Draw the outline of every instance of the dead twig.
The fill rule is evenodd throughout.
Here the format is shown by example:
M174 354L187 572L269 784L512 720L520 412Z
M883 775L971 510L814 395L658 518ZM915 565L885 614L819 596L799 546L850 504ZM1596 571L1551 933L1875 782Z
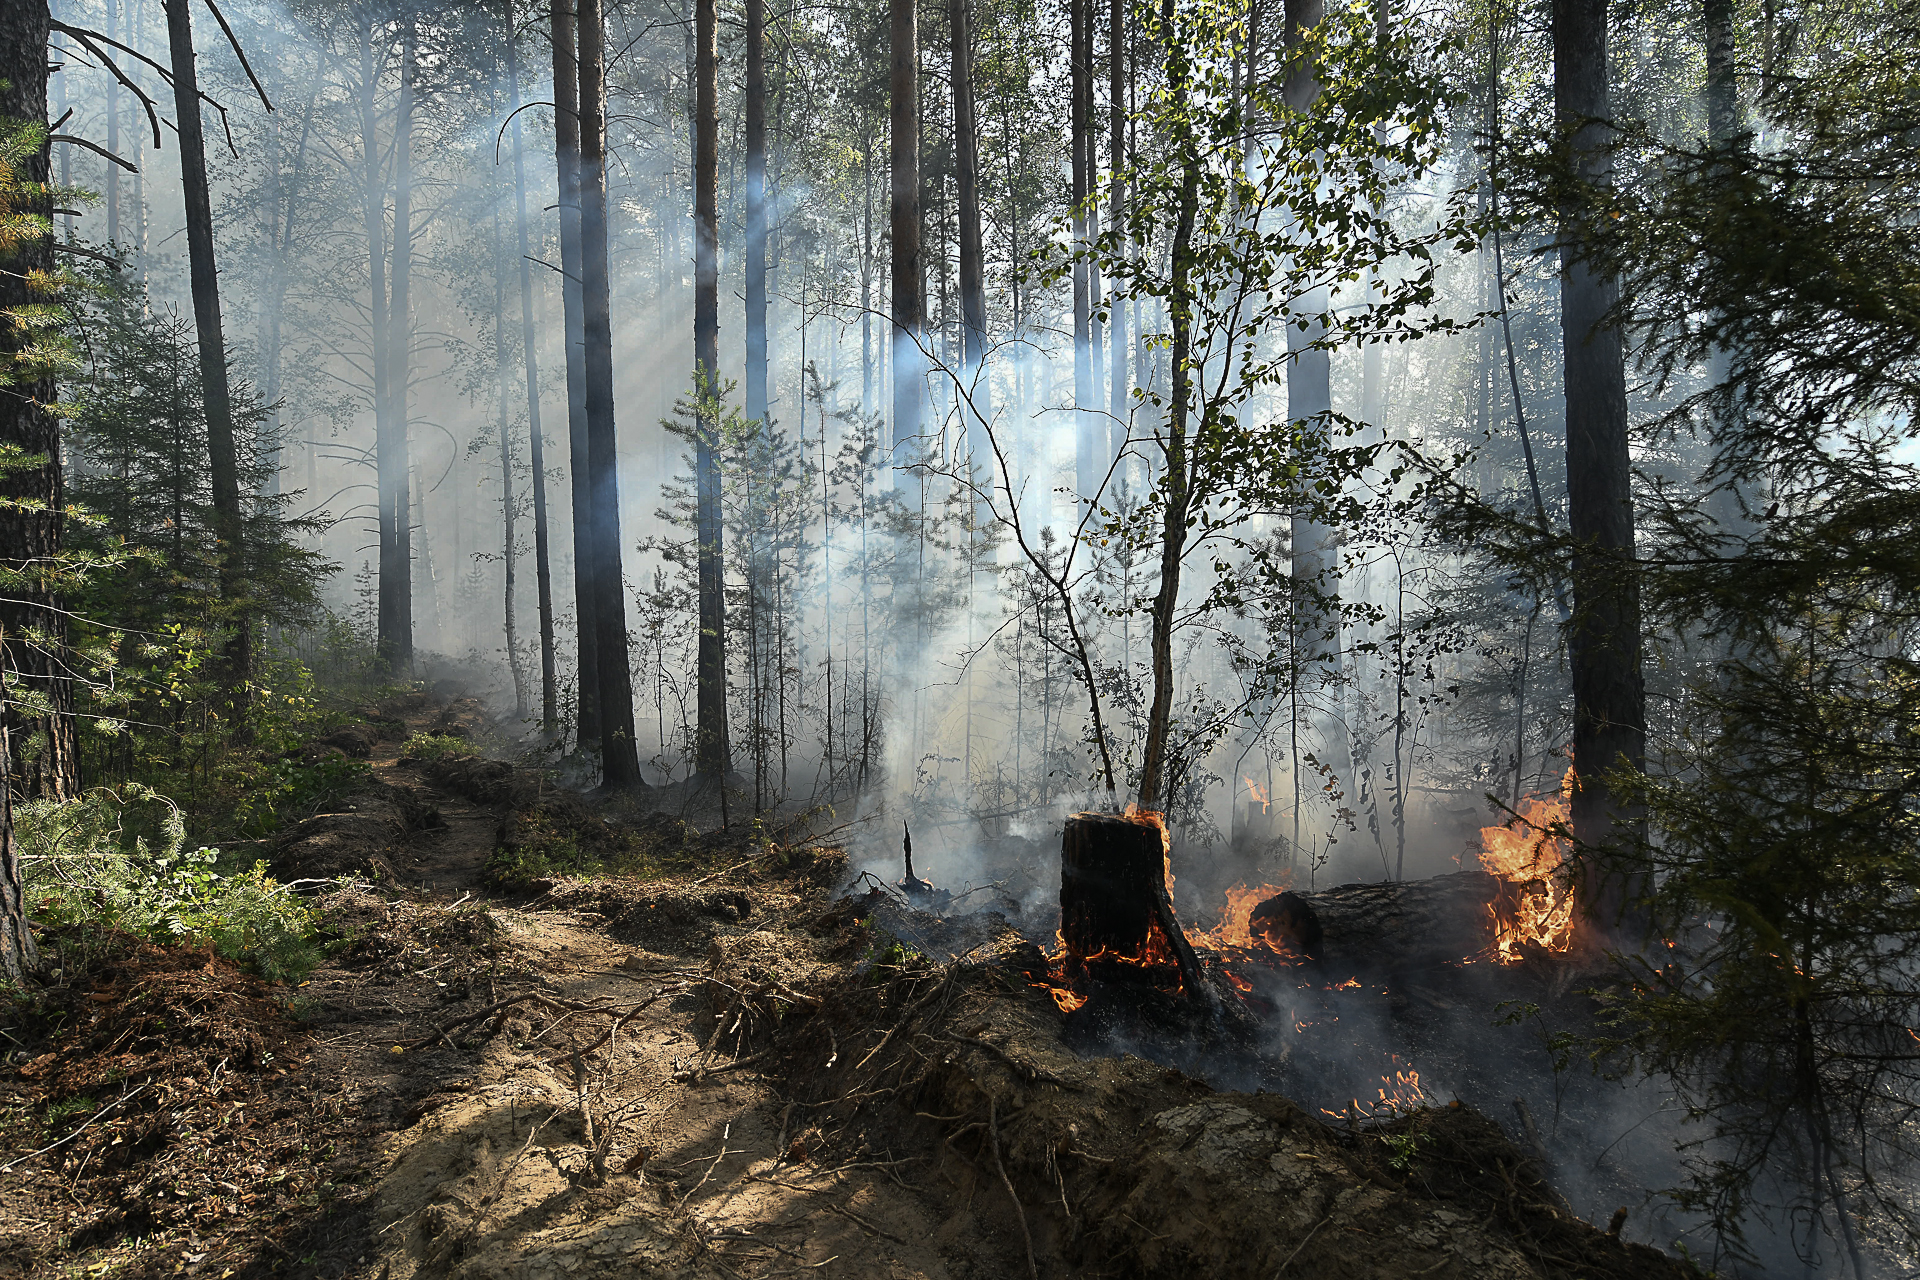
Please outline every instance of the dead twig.
M678 1208L684 1209L687 1203L706 1183L721 1160L728 1154L738 1154L729 1151L726 1144L730 1137L730 1121L723 1129L723 1138L720 1150L713 1159L700 1181L680 1199Z
M41 1149L18 1158L0 1167L0 1173L8 1172L20 1164L48 1153L70 1142L104 1116L145 1091L149 1086L144 1084L105 1106L67 1136Z
M842 1206L830 1204L826 1206L829 1211L846 1218L867 1231L897 1244L905 1245L904 1239L882 1228Z
M1275 1280L1286 1271L1288 1267L1306 1246L1321 1227L1331 1220L1333 1214L1330 1212L1317 1222L1314 1226L1288 1256L1283 1261L1275 1273Z
M1031 1235L1024 1210L1011 1182L1001 1158L997 1130L997 1104L990 1094L988 1126L989 1146L997 1172L1012 1202L1021 1230L1025 1247L1027 1267L1030 1280L1038 1280L1038 1276Z

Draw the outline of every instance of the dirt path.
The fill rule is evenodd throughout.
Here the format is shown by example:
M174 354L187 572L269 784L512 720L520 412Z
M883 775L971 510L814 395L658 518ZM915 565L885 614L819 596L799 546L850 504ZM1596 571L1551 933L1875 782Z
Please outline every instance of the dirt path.
M405 884L419 887L429 901L445 904L466 896L485 901L487 892L482 877L485 862L495 843L500 814L435 785L412 762L401 764L401 744L383 740L370 754L373 776L383 783L412 792L438 819L436 825L413 832L391 860Z

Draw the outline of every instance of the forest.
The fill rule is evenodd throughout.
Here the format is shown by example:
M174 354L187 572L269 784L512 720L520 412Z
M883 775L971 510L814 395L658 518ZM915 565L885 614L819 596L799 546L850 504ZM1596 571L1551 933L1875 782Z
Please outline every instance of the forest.
M722 1187L891 1149L852 1099L893 1097L890 1139L1017 1212L929 1262L848 1253L831 1275L1115 1274L1920 1276L1920 11L1893 0L1108 0L454 0L0 0L0 1035L0 1179L17 1178L27 1273L428 1276L507 1266L494 1228L409 1226L406 1261L339 1243L397 1204L398 1150L357 1194L207 1244L215 1217L127 1204L200 1129L154 1100L191 1076L209 1115L280 1087L296 1042L313 1075L367 972L425 979L429 953L482 1012L447 1024L425 993L343 1081L393 1067L391 1134L424 1132L412 1055L571 1044L545 1087L584 1129L568 1195L699 1155L658 1212L693 1252L636 1263L645 1274L780 1274L833 1248L726 1254L779 1214L693 1228ZM1114 1179L1187 1102L1084 1161L1031 1091L1127 1053L1247 1099L1249 1132L1296 1133L1262 1098L1284 1095L1358 1184L1417 1198L1502 1177L1510 1273L1472 1252L1342 1261L1329 1206L1286 1228L1234 1223L1205 1241L1136 1214ZM646 1060L689 1100L722 1072L767 1092L699 1143L655 1136L619 1037L701 993L698 1063ZM176 981L193 953L206 1026L288 1028L204 1034L252 1083L181 1069L186 1025L73 1038ZM625 955L659 990L502 987ZM976 1041L997 982L1018 993L1028 1040ZM1099 1105L1144 1116L1163 1085L1113 1067ZM987 1044L965 1089L933 1066L933 1045ZM749 1116L777 1163L719 1174ZM860 1249L910 1244L857 1212L831 1206ZM529 941L562 908L587 943ZM287 1155L289 1188L328 1164Z

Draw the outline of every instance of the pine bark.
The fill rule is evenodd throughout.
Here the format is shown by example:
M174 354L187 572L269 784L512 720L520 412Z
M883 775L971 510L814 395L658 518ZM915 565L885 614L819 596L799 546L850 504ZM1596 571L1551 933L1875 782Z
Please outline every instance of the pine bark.
M218 549L221 594L234 632L226 647L226 677L231 699L231 726L236 735L244 735L247 709L245 687L250 675L253 621L245 596L245 562L236 445L213 240L213 228L189 0L166 0L164 8L167 19L193 302L209 457L209 476Z
M597 746L600 739L598 631L594 605L594 548L586 402L585 327L581 233L581 176L580 69L577 52L577 21L573 0L552 0L551 11L556 149L564 331L566 351L570 492L574 557L577 675L576 744L583 749Z
M909 466L919 451L918 439L924 433L925 363L919 343L925 319L925 293L921 249L917 12L915 0L890 0L890 171L891 291L893 401L892 446L894 468Z
M0 613L0 795L0 972L13 979L37 966L36 950L26 917L19 852L12 836L12 795L16 787L29 796L66 800L78 792L70 684L64 673L65 620L50 592L9 592ZM57 397L51 378L33 378L0 387L0 442L42 462L0 474L0 498L32 502L31 508L0 507L0 559L17 570L58 555L62 547L64 496L58 421L47 408ZM48 12L43 3L0 5L0 115L15 123L46 121ZM28 276L53 269L51 240L25 237L16 243L0 271L0 307L9 312L41 300L29 289ZM51 170L48 146L21 157L18 179L24 184L47 184ZM0 326L0 358L9 361L22 350L22 335L11 325ZM21 687L51 703L51 717L31 716L15 698ZM52 203L43 199L35 212L46 214Z
M583 0L579 7L579 40L581 147L581 222L583 262L584 356L594 564L594 590L603 782L608 789L630 789L641 784L628 653L613 378L608 217L606 193L605 33L601 0Z
M696 458L697 593L700 631L696 659L696 727L695 766L698 774L722 787L731 769L726 680L726 631L718 405L718 73L716 0L696 0L695 241L695 294L694 339L695 374L701 401Z
M550 539L533 291L526 199L524 152L520 117L519 66L513 28L511 0L507 2L505 35L509 85L509 110L512 115L511 140L515 190L515 215L521 314L521 332L528 418L535 541L534 549L541 671L541 724L544 733L555 733L558 725L556 664L551 580Z
M1595 271L1582 256L1579 211L1570 209L1563 218L1561 261L1569 519L1576 550L1573 566L1573 615L1569 630L1569 666L1573 684L1575 788L1570 809L1576 839L1587 848L1607 846L1639 822L1626 800L1611 794L1599 775L1617 768L1642 769L1645 757L1645 723L1638 579L1633 567L1634 535L1623 341L1604 318L1619 297L1616 281ZM1611 183L1606 0L1555 0L1552 13L1556 121L1563 136L1569 136L1572 177L1592 192L1603 192ZM1588 894L1589 908L1606 924L1618 919L1630 894L1627 881L1596 867L1597 892Z

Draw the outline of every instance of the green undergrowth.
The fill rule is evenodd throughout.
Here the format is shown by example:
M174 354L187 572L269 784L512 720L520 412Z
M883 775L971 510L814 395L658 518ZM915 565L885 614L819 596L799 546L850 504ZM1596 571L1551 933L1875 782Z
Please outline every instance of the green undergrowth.
M268 876L265 863L226 856L213 847L190 847L180 806L144 784L127 783L118 788L96 788L69 802L30 801L15 808L15 826L29 915L57 947L68 980L128 937L164 944L206 946L274 981L298 982L319 962L314 916L288 887Z
M505 890L525 890L560 877L618 877L648 880L718 870L766 854L774 866L798 856L772 850L764 825L756 821L702 834L678 817L656 812L622 825L609 824L576 805L540 805L514 813L503 825L500 842L485 866L488 884Z
M475 750L474 744L466 738L450 734L416 733L405 742L401 753L403 757L421 761L441 760L452 757L473 755Z

